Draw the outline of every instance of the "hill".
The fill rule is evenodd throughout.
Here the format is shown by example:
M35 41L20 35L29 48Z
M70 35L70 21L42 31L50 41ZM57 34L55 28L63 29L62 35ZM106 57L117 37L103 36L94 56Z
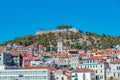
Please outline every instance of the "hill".
M37 42L37 43L47 47L47 46L51 45L55 46L57 45L57 41L59 40L63 40L62 41L65 47L66 46L71 46L71 48L76 48L83 49L87 50L95 48L100 49L104 49L109 48L114 45L120 44L120 36L112 36L103 34L101 35L95 33L87 32L83 33L81 30L71 31L71 29L73 29L71 26L69 30L69 28L65 29L62 28L61 30L57 30L51 31L44 33L43 33L36 35L29 35L22 37L17 38L12 41L8 41L1 44L0 45L2 46L6 45L11 42L14 43L20 44L26 46L30 45Z

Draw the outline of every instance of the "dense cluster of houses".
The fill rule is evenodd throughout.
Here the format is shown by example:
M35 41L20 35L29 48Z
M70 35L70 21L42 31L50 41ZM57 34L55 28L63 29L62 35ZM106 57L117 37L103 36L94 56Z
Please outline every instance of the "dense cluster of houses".
M58 52L50 51L51 52L46 52L46 47L43 46L36 43L33 44L26 47L18 44L9 44L6 46L1 46L0 49L0 80L120 80L120 46L115 47L104 50L100 50L94 49L87 51L75 49L63 50L61 42L58 42Z

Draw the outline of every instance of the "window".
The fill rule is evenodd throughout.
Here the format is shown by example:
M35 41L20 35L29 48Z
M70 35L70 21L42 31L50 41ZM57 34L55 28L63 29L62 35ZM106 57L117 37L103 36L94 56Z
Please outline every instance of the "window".
M102 69L102 65L101 63L101 67Z
M64 80L64 77L62 77L62 80Z
M90 65L90 68L92 68L92 65Z
M101 72L102 74L102 69Z
M75 77L77 77L77 73L76 72Z
M89 64L88 67L89 69Z
M119 67L117 67L117 70L119 70Z
M78 80L78 78L75 78L75 80Z
M118 77L120 77L120 73L118 73Z
M97 69L96 72L97 73L98 73Z
M83 80L85 80L86 76L85 77L85 73L83 73Z
M117 70L120 70L118 65Z
M114 78L116 76L114 72Z
M90 63L92 63L92 60L90 60Z
M100 79L103 79L103 76L100 76Z
M55 78L58 79L58 77Z
M93 67L94 69L94 64Z

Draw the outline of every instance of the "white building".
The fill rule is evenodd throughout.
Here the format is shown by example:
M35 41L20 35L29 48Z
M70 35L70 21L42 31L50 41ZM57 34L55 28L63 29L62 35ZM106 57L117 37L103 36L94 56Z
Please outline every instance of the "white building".
M93 70L84 68L80 69L77 68L77 69L72 72L71 75L71 77L72 75L71 80L96 80L95 77L95 72Z
M106 77L107 79L106 80L110 79L112 76L113 79L117 79L120 80L120 59L113 61L109 63L109 66L106 71Z
M9 69L5 70L4 69L2 70L1 68L0 73L0 80L51 80L51 76L50 69L47 67L42 67L44 68L40 67L42 68L37 68L23 69L11 69L7 70Z
M40 60L32 60L30 63L31 67L38 66L45 66L45 62L44 62Z
M98 56L93 56L89 58L88 58L81 63L83 64L79 64L79 67L82 68L86 68L91 69L95 71L96 79L97 80L106 80L106 64L100 60L102 59L102 58Z
M57 51L58 53L63 52L63 45L62 41L58 41L57 44Z

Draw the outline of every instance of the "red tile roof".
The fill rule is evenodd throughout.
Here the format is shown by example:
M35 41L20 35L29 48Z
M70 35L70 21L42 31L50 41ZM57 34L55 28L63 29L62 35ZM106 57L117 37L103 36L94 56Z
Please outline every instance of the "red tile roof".
M87 60L97 60L102 59L102 56L93 56L86 59Z
M84 54L79 54L80 57L86 56L86 53L82 53Z
M71 50L68 51L70 52L77 52L79 51L75 49L71 49Z
M116 59L118 60L112 61L115 63L120 63L120 59Z
M75 68L77 69L72 72L93 72L95 71L90 69L84 68Z
M64 53L60 53L59 52L58 57L63 58L64 57L68 57L68 53L62 52Z
M37 67L29 67L24 69L46 69L55 70L55 68L51 66L41 66Z

